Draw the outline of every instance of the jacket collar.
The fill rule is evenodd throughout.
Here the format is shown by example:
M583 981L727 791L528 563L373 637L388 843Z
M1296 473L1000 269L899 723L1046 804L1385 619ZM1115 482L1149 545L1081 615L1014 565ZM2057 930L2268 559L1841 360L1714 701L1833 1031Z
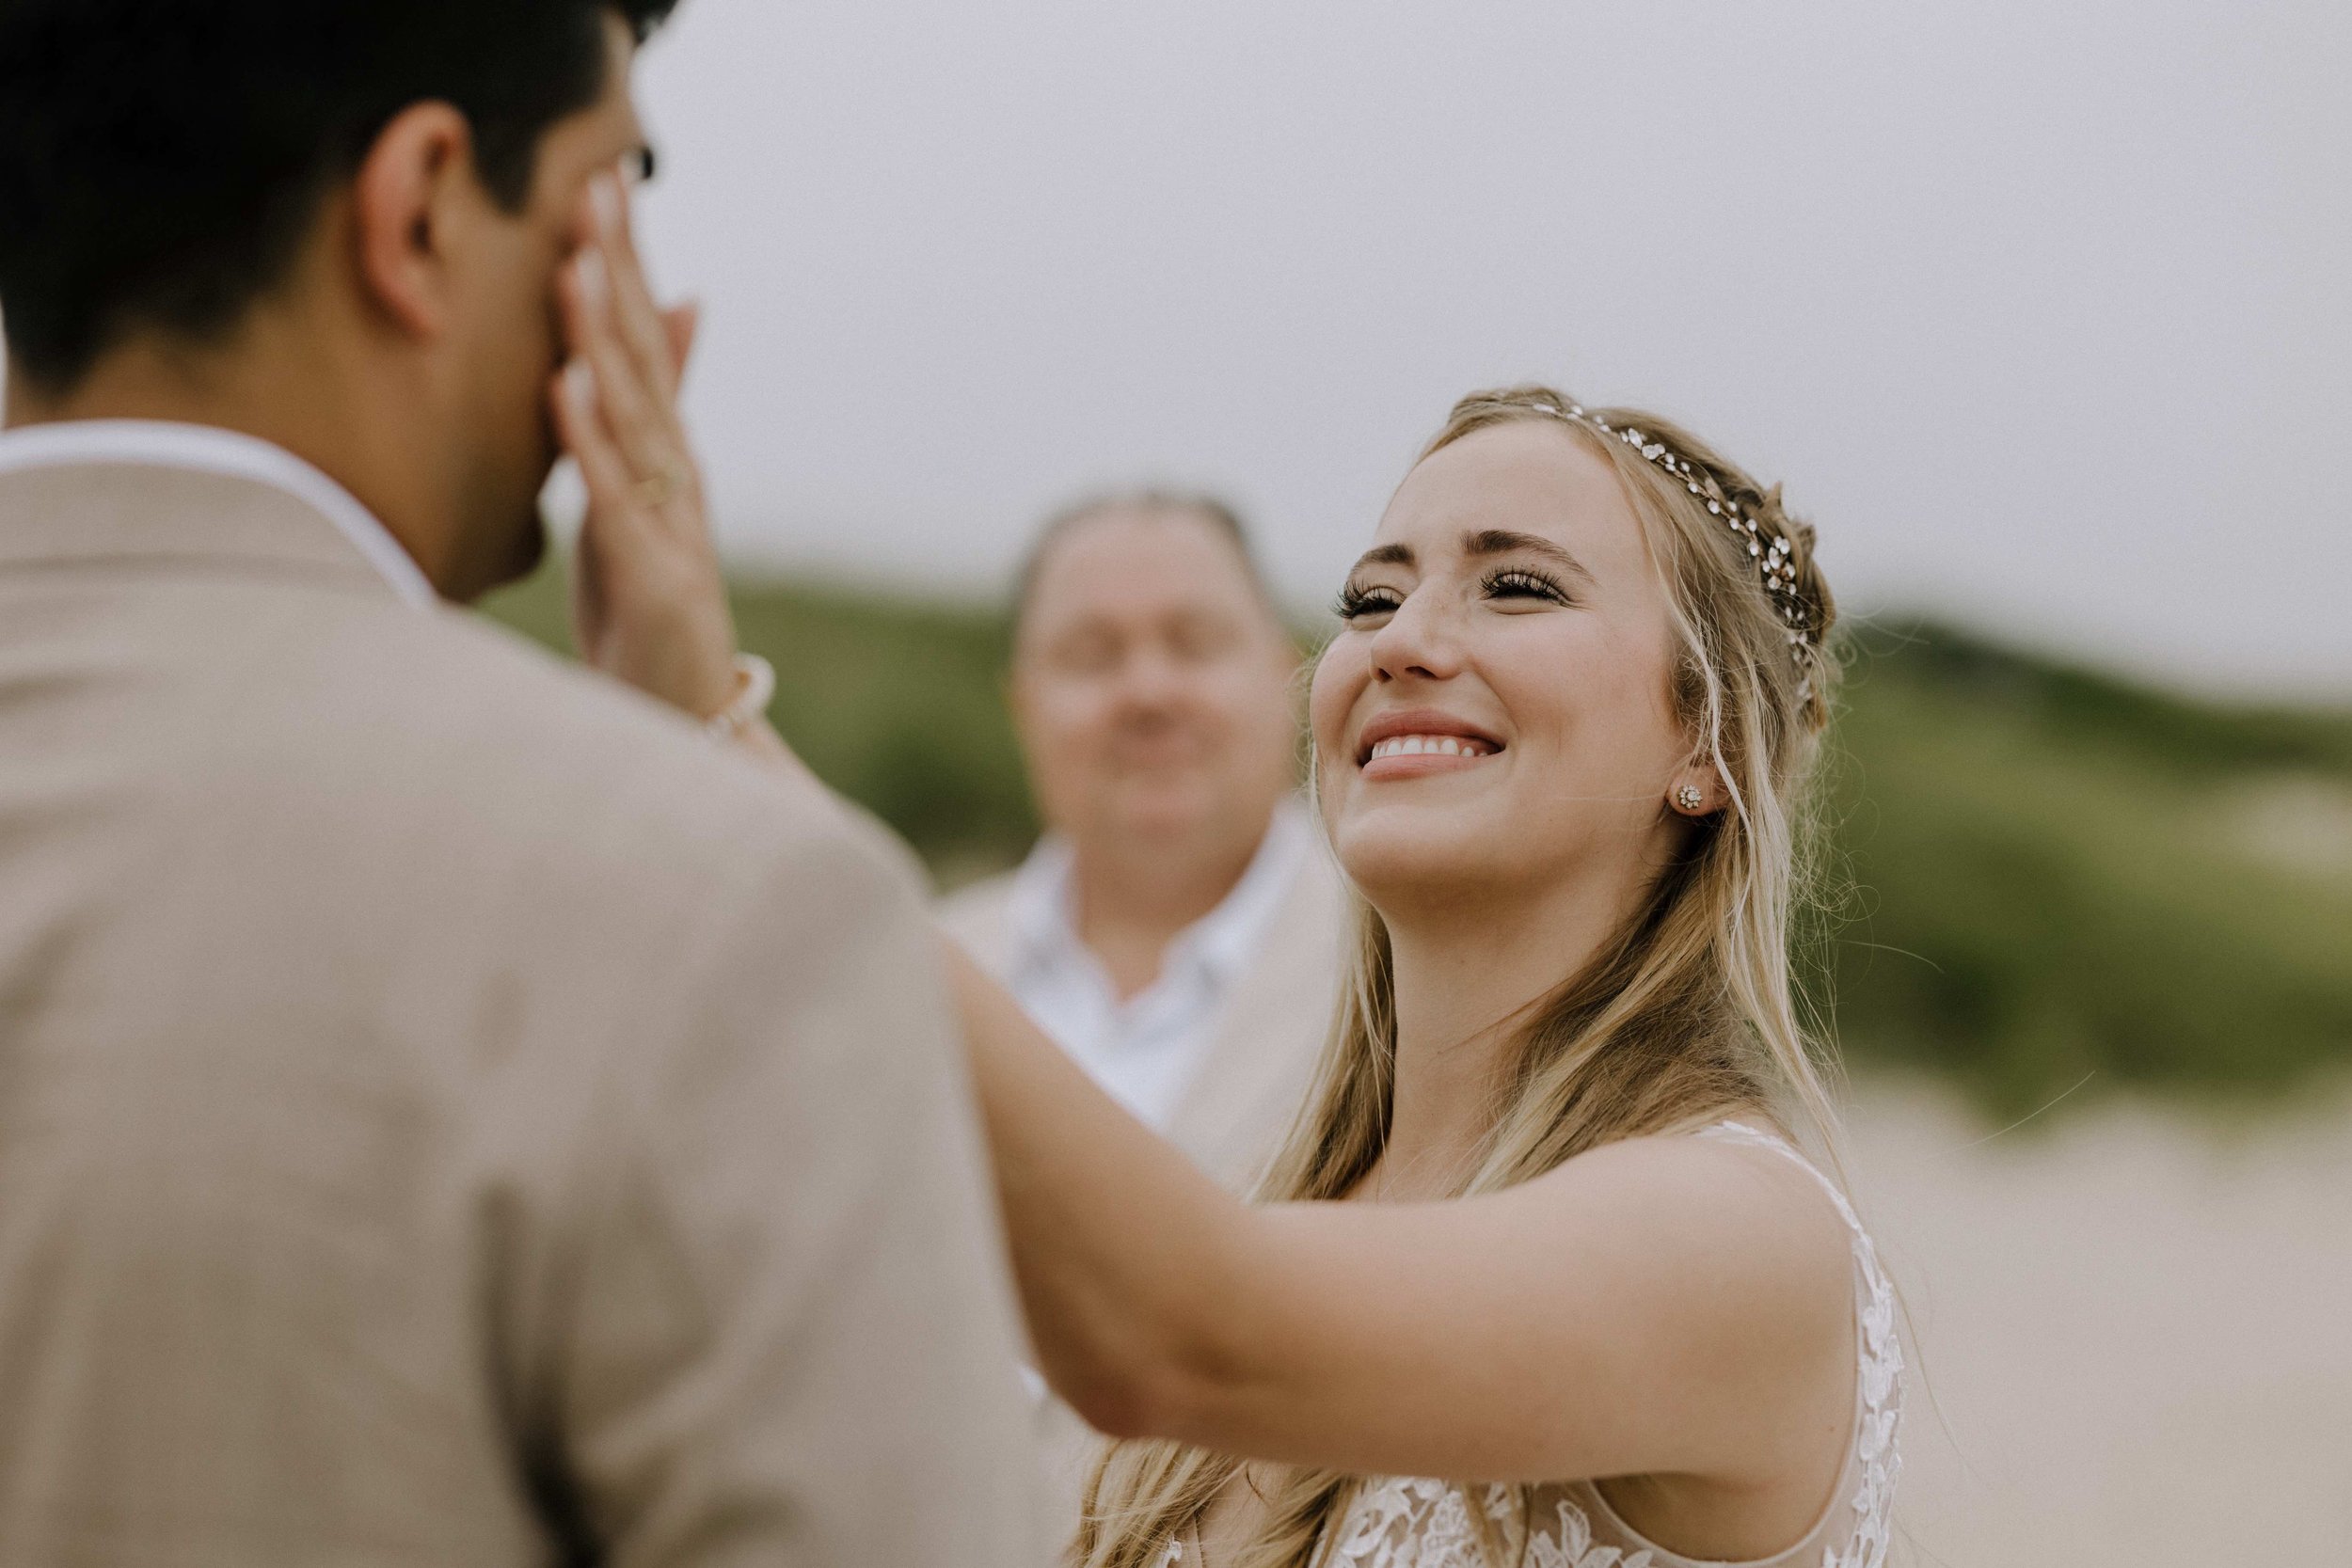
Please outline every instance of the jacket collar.
M377 519L333 479L288 451L252 436L215 428L156 421L88 420L30 426L0 434L0 563L94 564L109 561L232 563L314 572L372 582L417 608L431 608L437 598L421 572Z

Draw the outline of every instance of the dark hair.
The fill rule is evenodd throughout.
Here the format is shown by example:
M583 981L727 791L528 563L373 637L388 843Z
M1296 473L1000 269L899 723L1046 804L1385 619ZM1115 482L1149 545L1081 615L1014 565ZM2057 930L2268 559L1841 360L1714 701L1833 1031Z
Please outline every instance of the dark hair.
M1048 519L1032 539L1016 571L1011 620L1016 633L1025 615L1038 580L1055 547L1076 528L1104 514L1124 510L1184 514L1200 516L1232 546L1254 592L1278 623L1283 621L1280 609L1256 558L1248 529L1233 507L1212 496L1201 492L1156 487L1141 487L1097 493L1065 508Z
M492 198L512 211L527 198L540 140L552 123L593 103L605 87L607 17L622 18L642 40L669 12L676 0L0 0L0 309L14 369L49 390L69 390L125 332L148 326L201 338L231 327L253 300L282 279L329 188L355 171L388 121L417 102L447 102L470 121L477 174Z

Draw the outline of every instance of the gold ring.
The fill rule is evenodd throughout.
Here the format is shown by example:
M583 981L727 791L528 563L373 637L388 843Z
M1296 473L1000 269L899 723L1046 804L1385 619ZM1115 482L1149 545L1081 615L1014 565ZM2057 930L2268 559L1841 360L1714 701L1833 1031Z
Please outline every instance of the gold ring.
M633 495L641 505L655 509L665 506L684 489L683 477L677 468L671 466L653 475L639 479L633 488Z

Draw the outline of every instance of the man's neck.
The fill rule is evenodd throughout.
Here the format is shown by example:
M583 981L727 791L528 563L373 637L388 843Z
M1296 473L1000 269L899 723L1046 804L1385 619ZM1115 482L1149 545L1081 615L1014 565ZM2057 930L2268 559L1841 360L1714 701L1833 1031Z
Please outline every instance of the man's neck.
M345 373L325 334L306 333L294 325L259 315L229 345L198 347L145 337L111 351L66 394L45 395L18 373L7 381L6 427L101 420L166 421L228 430L271 443L311 465L352 493L437 585L447 568L427 521L437 515L429 477L400 462L382 438L390 422L346 393L365 379Z
M1205 842L1139 848L1133 842L1099 847L1081 842L1075 845L1072 867L1073 902L1078 937L1104 966L1122 1001L1141 992L1159 976L1168 946L1185 929L1212 912L1230 895L1248 870L1271 825L1271 811L1254 832L1235 831Z

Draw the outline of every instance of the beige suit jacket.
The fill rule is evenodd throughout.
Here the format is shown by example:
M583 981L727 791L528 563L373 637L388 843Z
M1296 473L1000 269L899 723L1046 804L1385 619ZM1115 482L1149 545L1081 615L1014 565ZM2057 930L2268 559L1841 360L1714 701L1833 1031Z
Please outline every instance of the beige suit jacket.
M716 749L673 715L457 612L407 607L306 503L247 480L153 467L91 465L0 473L0 1564L871 1564L878 1568L1035 1563L1013 1323L968 1103L913 868L882 834L823 798Z
M1343 883L1320 837L1304 857L1254 958L1219 1008L1212 1043L1164 1133L1205 1170L1236 1193L1251 1191L1307 1099L1343 974L1349 904ZM1048 1395L1038 1405L1039 1448L1043 1467L1046 1536L1058 1546L1075 1527L1084 1482L1102 1441L1065 1403ZM1002 977L1010 972L1015 936L1008 910L1015 879L1009 873L961 890L942 902L942 922L985 969Z

